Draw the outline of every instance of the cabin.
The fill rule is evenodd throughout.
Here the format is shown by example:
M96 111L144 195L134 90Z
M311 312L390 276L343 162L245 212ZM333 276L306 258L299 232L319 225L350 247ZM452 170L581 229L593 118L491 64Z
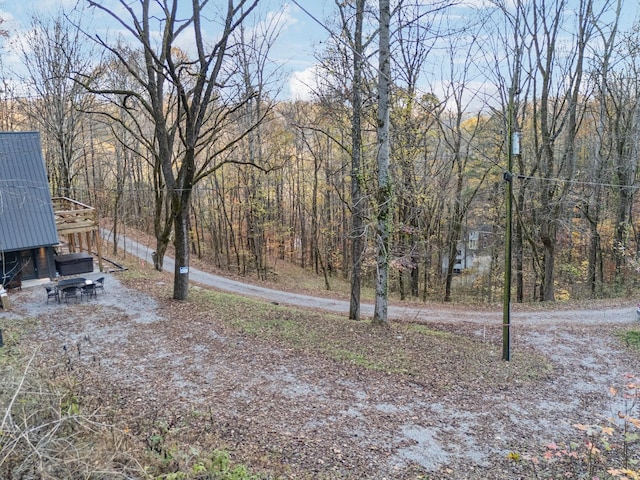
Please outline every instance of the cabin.
M0 132L0 279L4 288L19 288L24 280L51 279L61 276L92 272L94 267L93 249L97 250L100 272L103 268L99 237L99 226L96 209L65 197L51 198L50 189L38 132Z
M23 280L55 277L54 247L59 243L53 208L46 171L41 148L39 132L0 132L0 278L4 287L20 287Z

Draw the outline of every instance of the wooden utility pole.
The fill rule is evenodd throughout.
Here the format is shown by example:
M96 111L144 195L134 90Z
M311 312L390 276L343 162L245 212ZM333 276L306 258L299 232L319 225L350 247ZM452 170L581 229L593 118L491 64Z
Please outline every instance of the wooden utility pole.
M510 317L511 295L512 261L512 218L513 166L513 156L515 153L519 154L519 136L514 130L514 107L515 87L512 86L509 90L509 95L507 111L507 168L504 174L504 178L506 186L506 216L505 239L505 259L504 282L503 325L503 342L502 359L506 361L510 361L510 339L511 321Z

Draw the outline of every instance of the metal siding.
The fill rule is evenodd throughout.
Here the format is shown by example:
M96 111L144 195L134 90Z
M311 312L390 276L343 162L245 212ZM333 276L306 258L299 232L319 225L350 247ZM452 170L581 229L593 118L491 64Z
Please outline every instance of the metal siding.
M39 132L0 132L0 250L7 251L22 250L58 244L58 238L46 169L42 153Z

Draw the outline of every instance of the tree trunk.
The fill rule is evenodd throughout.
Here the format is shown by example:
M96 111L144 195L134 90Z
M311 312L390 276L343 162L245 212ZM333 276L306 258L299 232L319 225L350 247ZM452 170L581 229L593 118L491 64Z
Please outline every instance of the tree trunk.
M597 226L592 222L590 226L591 236L589 246L589 254L587 280L589 285L591 298L593 299L597 298L597 263L600 246L600 240Z
M462 207L463 200L462 196L464 171L460 167L458 162L458 169L456 183L456 187L453 198L454 202L453 210L451 217L448 238L449 255L445 283L445 289L444 302L451 302L452 282L458 249L457 248L461 237L462 227L462 222L464 215L464 210Z
M156 249L153 257L154 267L157 271L162 271L164 256L168 247L170 238L170 233L173 227L173 215L171 215L170 210L165 207L165 200L164 183L160 167L159 159L155 164L154 179L155 184L154 187L155 200L154 205L154 233L156 240Z
M541 301L555 301L554 275L555 259L555 247L556 243L555 234L555 230L552 234L542 237L542 242L544 247L543 251L544 265L544 274L542 279L541 292Z
M390 0L379 0L380 15L379 44L378 106L378 152L377 156L378 176L378 182L377 205L378 209L377 224L377 267L375 301L373 323L380 325L388 325L388 283L389 261L389 228L392 196L392 185L389 172L389 159L390 155L389 140L389 95L391 79L390 58Z
M174 242L175 254L174 287L173 298L177 300L186 300L188 296L189 278L189 219L191 190L186 188L179 192L172 193L172 210L174 213Z
M515 266L516 301L518 303L523 303L524 299L524 295L523 254L524 254L523 247L523 231L522 224L518 221L516 221L513 242L513 251Z
M352 105L353 111L352 124L351 183L352 222L351 235L351 255L350 302L349 319L360 321L361 271L364 242L364 200L361 189L361 163L362 141L361 126L362 104L362 66L363 58L362 29L365 0L356 0L356 28L355 32L353 93Z

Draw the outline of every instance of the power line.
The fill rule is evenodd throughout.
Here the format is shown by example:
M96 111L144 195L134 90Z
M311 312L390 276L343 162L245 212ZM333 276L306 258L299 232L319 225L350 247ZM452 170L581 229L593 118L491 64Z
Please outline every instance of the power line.
M309 17L320 26L324 29L334 38L338 38L338 36L332 32L333 31L306 9L299 4L297 0L291 0L291 2L297 6L299 8Z
M290 0L308 16L321 27L329 33L330 37L350 50L353 54L358 56L362 61L368 65L379 75L383 75L376 65L372 64L366 56L361 53L356 51L354 47L344 40L343 40L341 36L333 32L328 26L318 19L311 13L306 9L300 5L300 3L296 0ZM392 79L387 78L388 82Z
M521 180L533 180L541 182L556 183L565 183L577 185L590 186L597 186L609 188L628 188L636 190L640 189L640 185L625 185L609 183L588 181L582 181L576 180L533 176L521 174L514 174L505 171L505 174L510 174L514 178Z

